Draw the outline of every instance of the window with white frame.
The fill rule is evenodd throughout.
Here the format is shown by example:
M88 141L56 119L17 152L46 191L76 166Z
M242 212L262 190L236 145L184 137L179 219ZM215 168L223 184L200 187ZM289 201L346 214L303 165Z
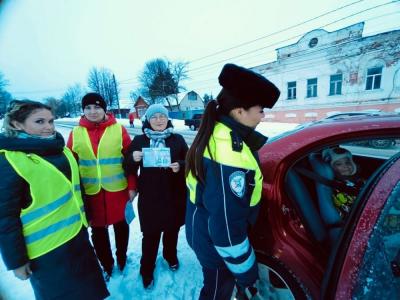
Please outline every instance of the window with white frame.
M289 100L292 99L296 99L296 81L291 81L293 82L289 82L287 83L288 91L288 95L287 99Z
M372 67L374 68L370 68L367 70L366 85L366 90L369 90L380 89L382 76L382 67Z
M343 74L336 74L330 76L330 86L329 95L341 95L342 93L342 88Z
M307 79L307 98L316 97L317 97L317 78Z

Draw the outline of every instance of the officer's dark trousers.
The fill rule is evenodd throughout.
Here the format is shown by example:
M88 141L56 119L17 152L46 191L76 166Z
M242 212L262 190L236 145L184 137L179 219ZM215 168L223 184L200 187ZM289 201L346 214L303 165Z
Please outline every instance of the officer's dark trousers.
M212 299L225 300L230 300L232 295L235 284L235 279L231 272L227 268L211 269L202 267L203 275L203 287L200 292L199 300L207 300Z
M173 264L178 263L177 256L177 242L178 238L179 228L175 229L161 232L155 232L149 233L143 232L142 245L142 252L140 274L147 277L152 277L155 266L161 235L162 233L163 252L163 256L168 263Z
M110 242L109 235L107 227L92 227L92 240L95 251L100 263L105 271L110 274L112 271L114 264ZM128 243L129 233L129 226L125 220L113 225L115 237L116 251L117 262L119 266L124 266L126 262L126 255Z

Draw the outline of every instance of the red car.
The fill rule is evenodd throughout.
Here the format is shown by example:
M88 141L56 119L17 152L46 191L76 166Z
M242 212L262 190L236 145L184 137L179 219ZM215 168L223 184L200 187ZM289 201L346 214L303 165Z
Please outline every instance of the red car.
M264 178L262 205L257 223L252 229L250 236L259 263L260 279L258 286L261 297L267 299L400 299L400 119L400 115L357 115L332 118L307 124L269 140L259 153ZM343 148L350 151L364 181L352 205L348 215L339 222L332 222L331 217L339 212L332 204L332 190L346 187L336 186L329 163L324 160L323 154L326 149L333 149L337 147ZM373 146L386 144L386 148Z

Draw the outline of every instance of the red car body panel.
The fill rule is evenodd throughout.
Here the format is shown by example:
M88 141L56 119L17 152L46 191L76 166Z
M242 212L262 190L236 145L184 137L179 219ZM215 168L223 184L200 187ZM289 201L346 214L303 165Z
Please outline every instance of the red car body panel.
M300 130L266 144L259 152L261 167L264 178L263 187L263 199L266 209L265 217L267 224L263 230L265 237L263 248L258 250L278 258L295 276L314 299L321 299L321 287L329 253L316 243L301 223L285 190L285 177L288 170L298 160L302 158L311 151L339 141L362 139L363 137L384 136L390 137L399 136L400 116L391 116L368 118L361 116L353 117L348 120L326 120L322 122L317 122ZM346 264L344 272L356 267L356 261L349 260ZM345 281L340 281L340 289L345 289ZM370 207L376 210L383 206L382 202L379 207ZM381 196L381 203L385 198ZM363 218L360 222L366 222Z

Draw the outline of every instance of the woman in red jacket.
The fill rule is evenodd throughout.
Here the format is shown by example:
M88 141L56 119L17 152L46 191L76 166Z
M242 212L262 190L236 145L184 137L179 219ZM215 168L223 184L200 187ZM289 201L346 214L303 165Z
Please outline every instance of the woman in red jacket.
M125 128L118 123L112 114L106 114L106 103L101 95L94 93L88 93L82 99L82 107L84 114L80 121L78 126L74 128L69 137L67 145L77 157L84 191L83 191L85 206L92 229L92 241L98 258L104 270L106 281L111 277L114 264L108 232L108 226L113 225L115 235L116 255L118 267L122 272L126 263L126 256L129 234L129 226L125 219L125 207L128 200L132 201L136 195L136 179L132 176L126 179L122 166L123 154L130 144L131 140Z

